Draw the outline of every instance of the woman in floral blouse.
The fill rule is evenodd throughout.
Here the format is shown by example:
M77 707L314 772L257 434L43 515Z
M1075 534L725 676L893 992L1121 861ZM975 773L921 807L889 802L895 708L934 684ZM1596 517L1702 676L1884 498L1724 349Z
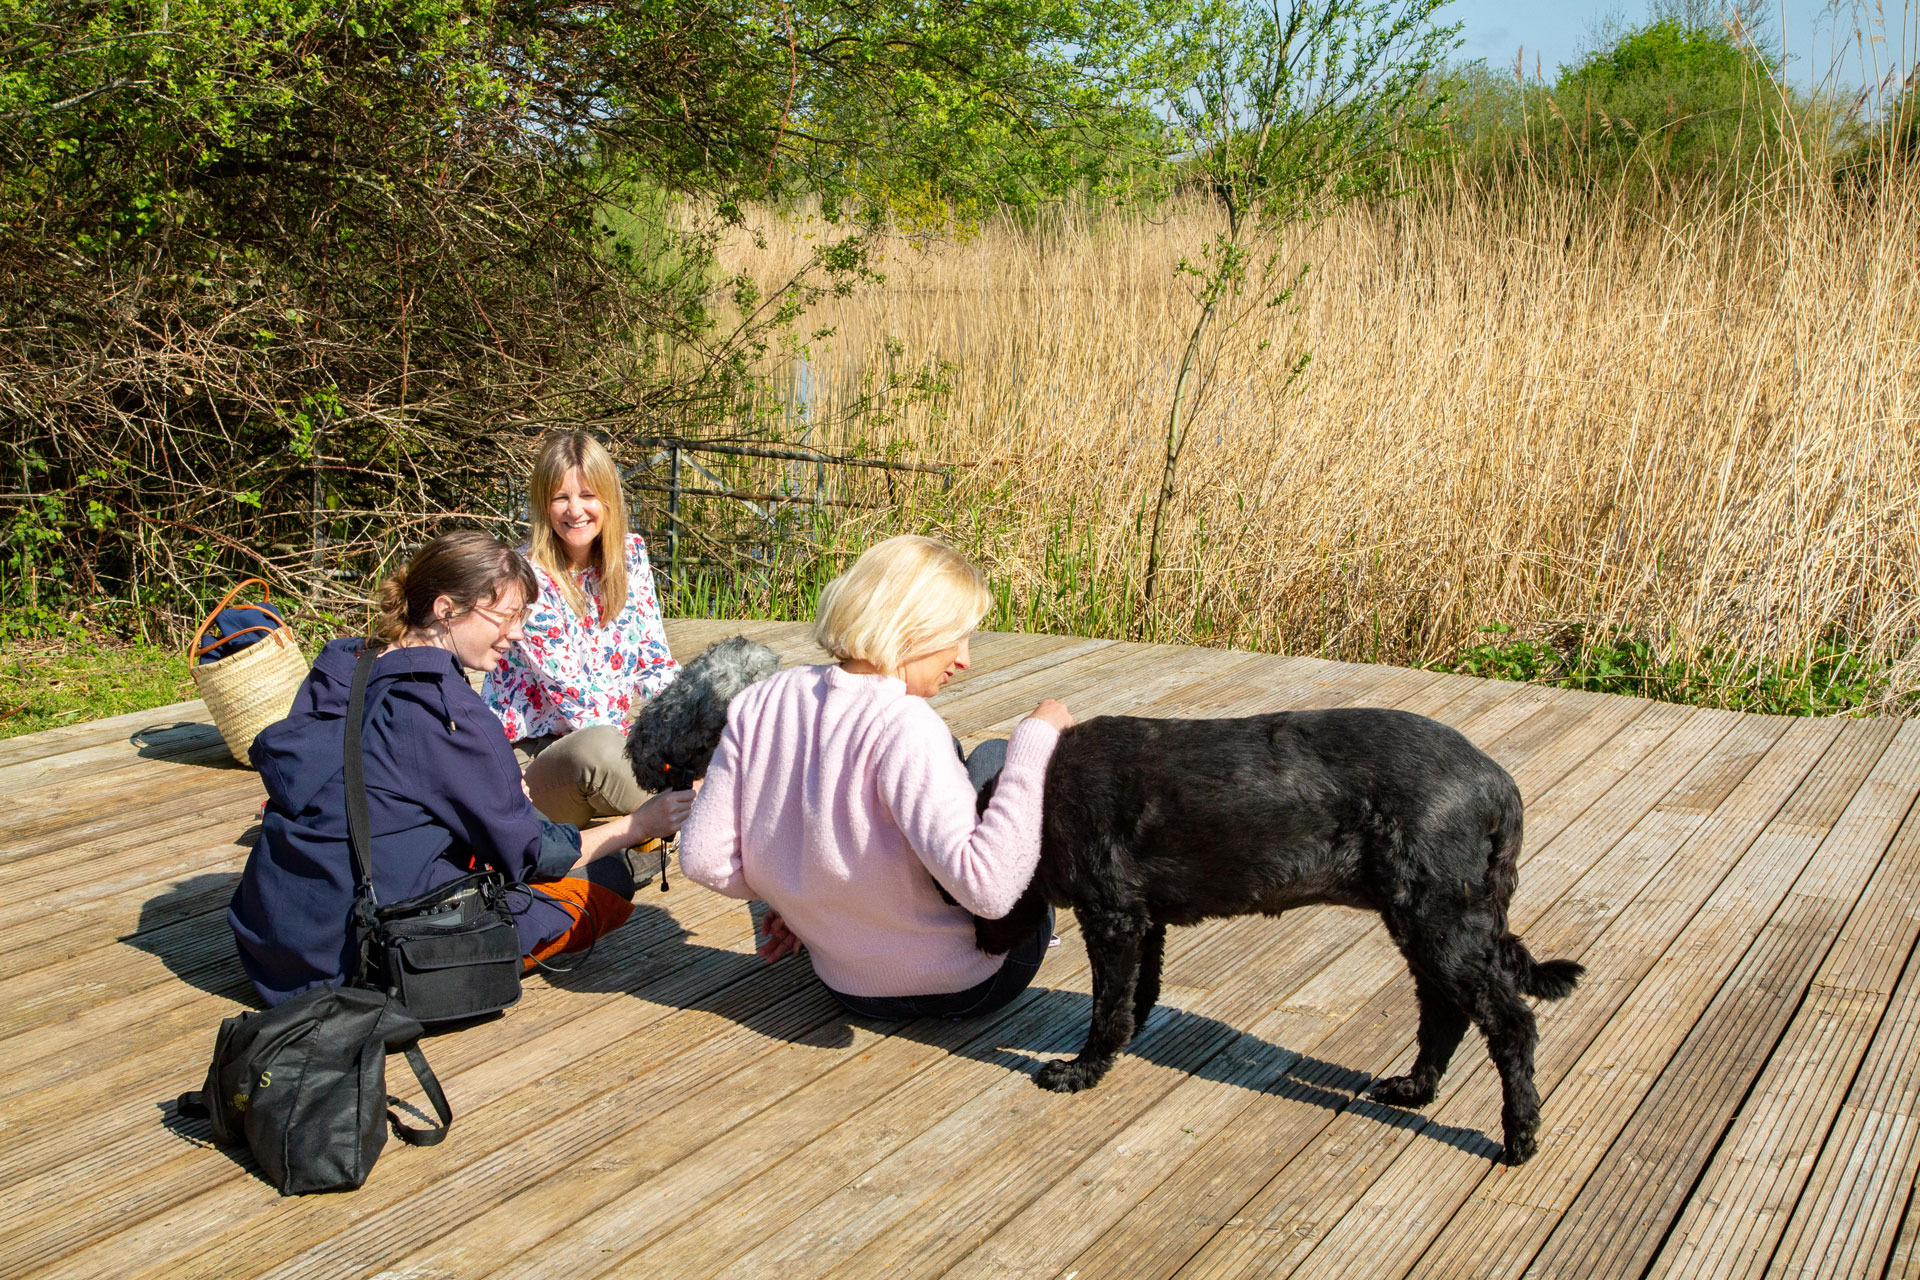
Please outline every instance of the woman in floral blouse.
M540 450L531 484L529 545L524 550L541 587L524 625L524 636L485 680L481 694L503 724L525 769L526 786L536 807L552 821L573 824L629 813L645 800L624 752L627 725L641 704L672 681L678 670L665 639L643 539L626 531L627 513L617 469L604 446L578 431L551 435Z

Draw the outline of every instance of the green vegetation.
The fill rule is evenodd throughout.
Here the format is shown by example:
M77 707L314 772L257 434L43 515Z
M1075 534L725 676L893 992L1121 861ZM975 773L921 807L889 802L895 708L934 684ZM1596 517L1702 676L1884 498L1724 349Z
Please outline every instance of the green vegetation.
M1297 0L1286 12L1259 2L1206 5L1166 40L1167 73L1159 103L1173 152L1194 158L1179 172L1209 192L1223 224L1198 257L1181 259L1177 271L1191 280L1197 309L1173 382L1167 413L1161 482L1154 506L1141 592L1144 609L1154 603L1181 457L1191 418L1211 383L1220 332L1230 330L1250 313L1286 304L1294 290L1278 275L1292 234L1352 201L1388 196L1403 162L1434 151L1442 97L1426 92L1430 74L1456 42L1457 27L1437 25L1432 18L1445 0ZM1310 351L1276 353L1297 373L1306 369Z
M1801 715L1843 714L1869 708L1879 713L1908 711L1920 704L1920 695L1907 694L1888 703L1889 672L1862 658L1862 649L1835 636L1794 661L1771 662L1718 651L1663 657L1647 640L1620 635L1590 636L1574 627L1551 640L1511 639L1513 628L1495 623L1482 632L1496 638L1468 648L1434 668L1488 678L1546 684L1557 687L1770 714Z
M116 628L189 626L213 584L257 573L320 603L350 608L390 557L452 516L507 524L529 443L551 425L588 425L613 437L767 435L751 407L755 370L770 351L799 344L807 307L872 276L869 238L878 218L1032 203L1074 188L1107 131L1141 129L1131 86L1098 59L1146 15L1116 0L898 0L853 6L838 0L629 0L597 6L457 0L249 0L0 0L0 385L0 609L87 608ZM750 205L807 200L829 212L832 228L773 286L721 268L715 254Z
M1706 18L1695 11L1669 12L1622 34L1546 81L1476 64L1451 70L1436 80L1448 96L1448 128L1459 149L1457 175L1484 181L1510 181L1518 171L1547 172L1561 181L1612 187L1635 199L1648 191L1714 189L1735 197L1781 166L1833 163L1845 114L1838 103L1790 89L1780 78L1778 59L1757 43L1750 31Z
M769 372L828 339L824 310L883 281L884 252L989 225L1024 229L1023 252L1051 253L1056 223L1099 229L1141 216L1169 225L1204 206L1214 223L1167 264L1188 296L1183 345L1155 342L1158 491L1055 509L1041 534L1004 532L1000 470L949 503L854 481L843 496L883 505L877 514L697 501L681 514L689 570L668 584L669 607L683 613L806 616L821 584L874 532L927 528L965 542L996 570L995 626L1234 644L1302 630L1248 617L1252 570L1207 580L1194 551L1246 541L1194 486L1193 426L1238 392L1219 373L1252 362L1311 383L1313 344L1296 329L1302 239L1340 207L1367 210L1414 191L1397 218L1541 207L1571 254L1580 220L1648 221L1670 237L1721 215L1759 229L1785 192L1819 189L1842 206L1894 208L1920 146L1913 85L1850 102L1788 88L1764 39L1693 0L1658 0L1646 18L1545 79L1443 62L1453 45L1442 0L616 0L604 5L478 0L0 0L0 629L14 681L95 662L72 630L133 641L125 663L146 670L239 575L267 576L316 628L361 617L373 578L448 521L518 530L526 451L551 426L595 429L635 471L643 523L658 528L658 438L822 443L892 457L909 446L893 424L950 404L947 372L894 344L823 417L775 389ZM1885 635L1833 636L1790 663L1572 630L1549 641L1488 640L1451 660L1461 669L1765 710L1894 705L1877 659L1895 647ZM1329 578L1326 655L1425 661L1441 623L1373 618L1374 649L1355 652L1364 612ZM713 462L708 481L788 497L805 489L781 469ZM1450 628L1525 613L1495 605L1447 612ZM812 217L768 270L770 229ZM37 723L24 691L1 728ZM1460 283L1506 299L1507 279ZM932 460L953 436L917 438Z
M190 700L198 696L182 652L149 644L45 640L32 643L10 642L0 662L0 739Z

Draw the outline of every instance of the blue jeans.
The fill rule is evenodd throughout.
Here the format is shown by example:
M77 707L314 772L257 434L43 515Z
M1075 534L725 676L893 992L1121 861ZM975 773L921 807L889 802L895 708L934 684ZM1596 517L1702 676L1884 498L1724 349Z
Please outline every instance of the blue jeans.
M1049 947L1053 935L1054 911L1049 907L1046 924L1035 936L1016 946L1006 955L999 970L983 982L960 992L894 997L862 997L832 992L843 1006L862 1016L893 1020L933 1017L961 1018L989 1013L1009 1003L1031 983ZM972 785L979 791L1000 772L1004 765L1008 742L1003 738L982 742L965 760Z
M987 1014L1007 1005L1031 984L1050 945L1055 920L1053 909L1049 907L1046 925L1031 938L1015 947L1006 955L999 970L983 982L959 992L918 996L862 997L832 991L837 1000L850 1011L862 1016L891 1020L904 1020L927 1017L962 1018Z

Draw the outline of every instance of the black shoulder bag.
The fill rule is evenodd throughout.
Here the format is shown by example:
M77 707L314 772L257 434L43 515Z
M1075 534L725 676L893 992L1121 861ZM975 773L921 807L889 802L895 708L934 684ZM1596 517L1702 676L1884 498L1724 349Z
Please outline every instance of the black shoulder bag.
M371 862L371 841L362 738L367 683L379 648L370 640L355 665L345 727L345 780L349 839L361 884L353 912L358 943L356 967L348 982L388 992L423 1025L460 1021L503 1010L521 998L522 960L517 930L506 900L508 880L497 868L469 875L413 898L381 908L375 896Z
M453 1116L444 1094L416 1042L424 1028L385 994L362 989L322 985L309 989L275 1007L225 1018L219 1031L213 1060L201 1092L182 1094L177 1104L180 1115L209 1119L216 1142L249 1146L266 1179L284 1195L354 1189L363 1184L385 1143L387 1124L408 1145L429 1146L443 1140ZM412 1128L388 1108L384 1061L389 1050L403 1050L441 1122L439 1128Z

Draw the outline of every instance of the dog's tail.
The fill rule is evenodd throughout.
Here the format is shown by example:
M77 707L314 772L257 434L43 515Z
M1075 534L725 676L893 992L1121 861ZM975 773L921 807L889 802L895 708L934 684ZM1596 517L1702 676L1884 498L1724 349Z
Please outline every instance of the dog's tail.
M1565 959L1537 962L1521 939L1506 930L1508 904L1517 885L1517 864L1522 841L1523 805L1517 787L1506 777L1493 826L1489 856L1488 883L1501 937L1498 942L1502 964L1513 976L1519 991L1535 998L1558 1000L1572 993L1585 968L1575 961Z
M1584 966L1570 959L1561 959L1542 962L1536 961L1522 940L1515 935L1505 934L1499 943L1503 964L1514 976L1516 985L1523 994L1542 999L1559 1000L1570 994L1585 971Z

